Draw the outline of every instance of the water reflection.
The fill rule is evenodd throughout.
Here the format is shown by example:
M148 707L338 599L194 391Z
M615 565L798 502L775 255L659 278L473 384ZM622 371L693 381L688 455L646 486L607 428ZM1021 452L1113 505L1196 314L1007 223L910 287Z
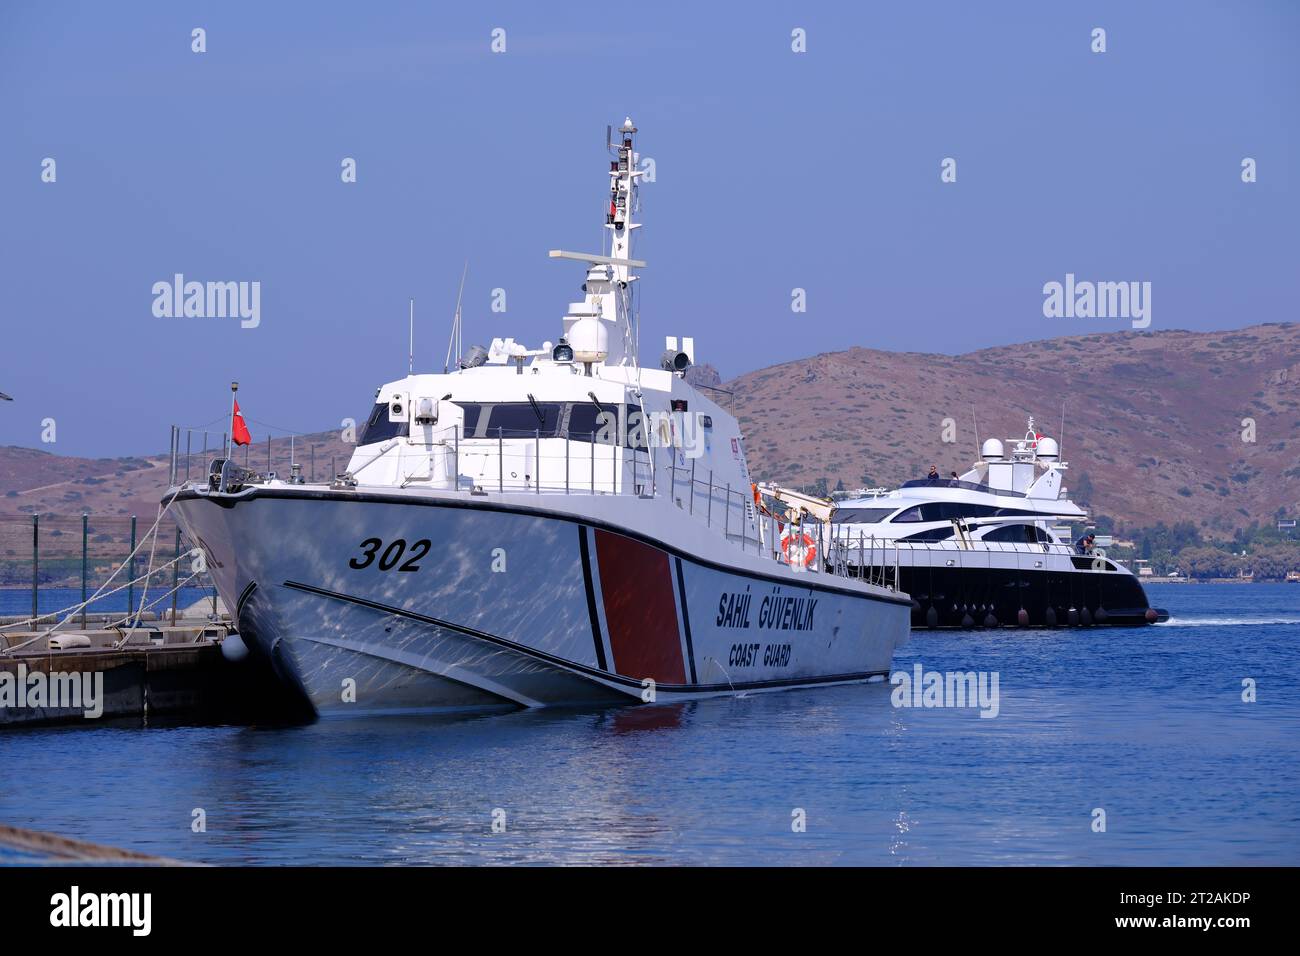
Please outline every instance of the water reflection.
M1272 688L1300 684L1300 650L1284 627L1201 627L1101 633L915 635L897 666L1000 671L1003 708L996 720L980 719L977 711L894 709L882 684L656 705L411 718L325 719L305 726L61 728L5 734L0 741L7 764L24 772L0 775L0 820L165 856L210 862L380 864L506 863L963 864L1017 862L1131 864L1294 863L1300 856L1295 807L1300 804L1300 710L1295 696L1273 691L1249 707L1240 701L1240 674L1268 675ZM1232 588L1207 586L1205 614L1222 614ZM1090 809L1105 805L1113 825L1104 837L1090 832ZM191 812L201 806L207 813L207 833L191 833ZM1189 584L1177 593L1183 615L1198 592ZM493 810L505 811L506 831L493 833ZM806 832L791 828L794 810L805 812Z

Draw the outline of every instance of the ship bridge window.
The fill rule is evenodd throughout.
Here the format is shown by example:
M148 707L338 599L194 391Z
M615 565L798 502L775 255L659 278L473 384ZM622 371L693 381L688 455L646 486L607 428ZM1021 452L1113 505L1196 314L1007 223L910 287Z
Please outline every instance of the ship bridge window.
M624 420L627 424L627 434L623 446L637 450L648 451L647 435L654 426L654 418L648 411L644 417L640 405L629 405L623 407ZM712 429L712 421L710 417L704 416L704 428Z
M466 438L495 438L499 435L504 438L531 437L540 433L540 437L555 437L559 432L564 403L548 403L512 402L508 403L458 403L464 412L464 428L463 433Z
M833 524L873 524L881 521L892 512L894 508L839 508L834 511L831 519Z
M618 422L618 405L604 405L599 409L591 402L572 404L567 425L567 436L570 440L592 442L609 445L615 444L619 433Z
M389 420L389 405L385 402L375 404L358 440L358 445L365 445L385 441L398 437L406 437L410 431L407 421L393 422Z
M590 442L594 439L597 444L610 445L618 443L619 437L626 429L626 447L646 448L644 438L626 426L629 406L606 404L599 409L589 402L550 402L456 403L463 411L463 437L483 439L532 437L539 434L542 438L566 437L574 441ZM639 413L639 408L632 406L631 411Z
M567 437L572 441L591 442L594 438L597 444L610 445L618 443L621 434L623 447L643 450L647 449L644 432L647 426L637 427L640 420L640 406L603 404L599 410L592 402L571 404L567 427Z

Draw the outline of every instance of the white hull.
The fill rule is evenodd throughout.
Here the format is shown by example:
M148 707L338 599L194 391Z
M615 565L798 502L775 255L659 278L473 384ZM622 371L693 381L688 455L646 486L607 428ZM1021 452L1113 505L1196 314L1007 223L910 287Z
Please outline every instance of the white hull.
M864 681L887 674L894 650L909 634L910 601L885 589L822 573L793 573L784 565L741 552L661 501L641 500L643 528L612 520L635 499L619 496L540 498L525 494L470 497L453 492L407 495L276 486L230 495L183 491L173 506L185 531L207 551L217 585L245 640L263 652L323 716L634 701L667 701L738 692ZM664 545L665 540L692 542L692 553Z

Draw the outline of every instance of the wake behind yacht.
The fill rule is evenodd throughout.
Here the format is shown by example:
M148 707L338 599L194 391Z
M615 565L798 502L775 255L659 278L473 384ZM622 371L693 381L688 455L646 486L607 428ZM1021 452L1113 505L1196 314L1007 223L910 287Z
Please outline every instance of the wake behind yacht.
M1151 607L1137 577L1098 548L1073 544L1069 524L1087 521L1087 512L1069 500L1063 482L1068 465L1060 460L1059 442L1038 432L1031 417L1024 438L984 441L979 462L958 477L911 480L894 490L877 489L837 503L832 515L834 560L857 576L889 575L912 599L912 622L914 627L973 627L1087 625L1138 625L1165 620L1168 612Z
M909 634L908 598L818 561L794 563L755 506L742 435L734 418L684 379L693 357L692 339L668 339L665 354L651 367L640 362L635 270L645 265L631 256L639 172L630 119L611 145L606 247L600 255L553 251L550 256L585 263L584 299L569 306L560 340L531 350L509 338L471 349L451 372L408 375L382 385L346 471L327 485L249 472L228 459L214 461L209 482L172 487L179 523L209 556L210 569L246 643L265 654L322 714L388 713L572 703L664 700L869 680L887 674L894 650Z

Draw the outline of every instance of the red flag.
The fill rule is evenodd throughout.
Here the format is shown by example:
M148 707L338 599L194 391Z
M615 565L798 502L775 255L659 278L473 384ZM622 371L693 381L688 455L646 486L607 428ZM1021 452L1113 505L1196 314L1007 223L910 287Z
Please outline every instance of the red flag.
M245 423L244 418L236 400L233 403L231 430L232 442L237 445L247 445L251 444L251 437Z

